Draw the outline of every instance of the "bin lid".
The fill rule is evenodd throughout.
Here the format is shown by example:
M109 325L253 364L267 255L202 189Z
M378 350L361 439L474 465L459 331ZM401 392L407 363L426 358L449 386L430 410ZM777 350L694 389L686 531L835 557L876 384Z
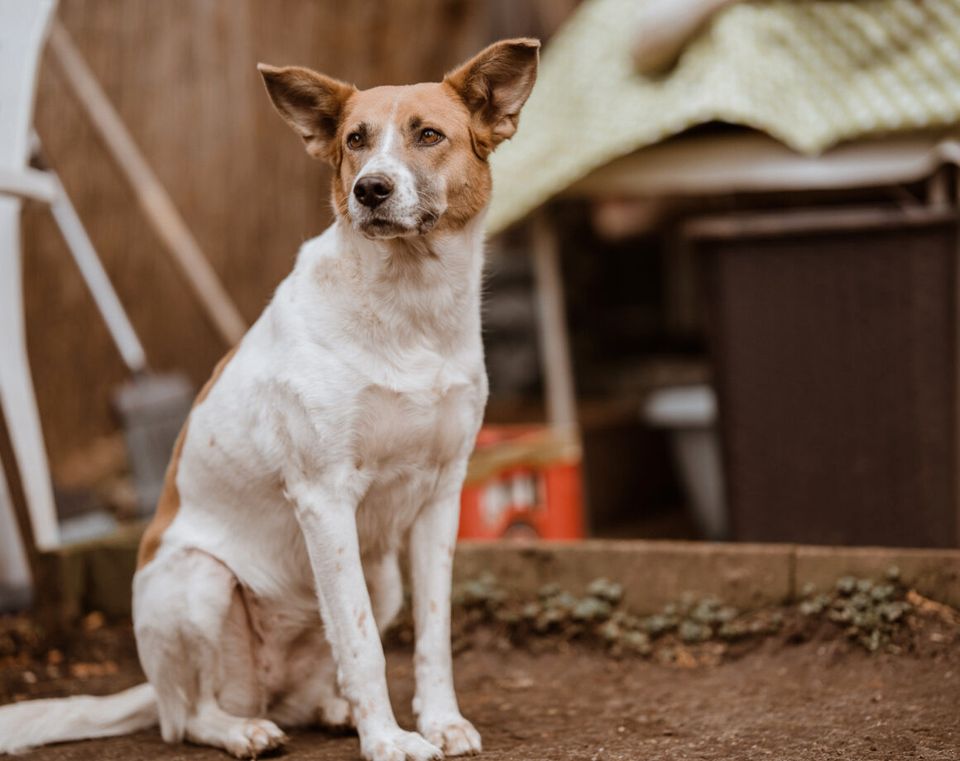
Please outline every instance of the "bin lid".
M698 385L666 387L653 392L647 399L642 410L643 419L652 425L670 428L695 427L707 428L716 422L716 398L713 389L707 385Z

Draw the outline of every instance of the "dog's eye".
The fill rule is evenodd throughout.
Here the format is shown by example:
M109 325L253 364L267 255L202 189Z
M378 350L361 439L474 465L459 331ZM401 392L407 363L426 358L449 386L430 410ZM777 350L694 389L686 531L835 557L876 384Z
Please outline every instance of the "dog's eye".
M364 146L364 136L359 132L353 132L347 136L347 146L352 150L356 150Z
M420 131L419 140L420 144L425 145L435 145L444 139L444 136L438 131L434 129L428 128Z

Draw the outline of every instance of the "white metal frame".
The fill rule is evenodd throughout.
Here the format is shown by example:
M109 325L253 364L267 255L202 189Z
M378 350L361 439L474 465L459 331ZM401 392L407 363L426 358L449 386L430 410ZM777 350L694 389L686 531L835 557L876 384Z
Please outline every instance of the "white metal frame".
M55 185L44 174L28 168L32 127L32 116L40 56L56 6L56 0L0 0L0 359L0 399L27 501L35 542L39 549L52 549L60 543L59 530L52 485L26 349L22 286L20 220L22 200L28 198L52 202L56 194Z

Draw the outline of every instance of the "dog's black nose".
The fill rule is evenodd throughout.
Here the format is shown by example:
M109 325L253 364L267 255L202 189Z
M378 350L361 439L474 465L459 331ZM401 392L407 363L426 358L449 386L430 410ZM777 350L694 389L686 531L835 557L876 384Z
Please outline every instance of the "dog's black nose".
M375 174L360 178L354 185L354 195L360 203L370 208L375 208L385 201L392 193L394 189L393 181L383 175Z

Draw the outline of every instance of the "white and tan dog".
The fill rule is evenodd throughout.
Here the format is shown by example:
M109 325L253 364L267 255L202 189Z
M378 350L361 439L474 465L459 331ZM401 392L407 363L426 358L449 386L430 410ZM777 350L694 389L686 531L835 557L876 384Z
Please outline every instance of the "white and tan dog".
M0 752L51 742L120 734L159 723L165 740L215 745L239 757L253 757L284 743L282 728L315 723L356 726L364 759L375 761L421 760L479 752L481 737L459 711L452 678L449 623L451 575L462 482L488 394L479 325L484 213L490 192L489 153L516 130L519 113L535 82L539 42L521 38L494 44L437 83L361 90L306 69L259 66L270 95L280 114L303 139L309 154L333 163L336 221L325 233L303 245L294 269L243 341L220 364L201 393L177 444L156 517L143 538L134 586L134 620L140 660L150 682L113 696L36 701L0 708ZM388 697L381 634L403 603L398 554L405 545L409 553L416 635L415 661L417 734L398 727Z

